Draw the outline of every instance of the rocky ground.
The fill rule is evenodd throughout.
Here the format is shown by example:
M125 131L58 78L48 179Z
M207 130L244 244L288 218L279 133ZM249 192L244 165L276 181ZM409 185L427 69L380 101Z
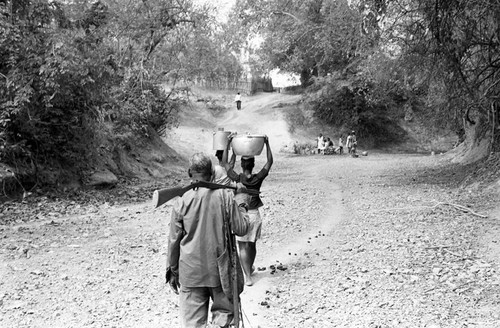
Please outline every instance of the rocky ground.
M468 170L446 165L438 157L409 155L370 154L366 157L279 155L271 174L262 189L264 203L264 232L258 248L256 283L242 294L245 327L500 327L499 213L493 206L498 199L494 193L482 194L458 187L458 183ZM164 284L166 237L170 206L153 210L148 202L125 205L105 203L97 197L86 206L60 200L39 199L39 204L30 203L28 214L0 225L1 240L0 327L178 327L177 299ZM37 206L45 208L52 203L52 212L36 210ZM2 204L3 215L10 204Z
M271 201L267 237L262 244L279 249L283 246L285 257L276 260L285 263L288 269L274 278L266 291L264 316L268 324L262 327L500 327L499 225L500 214L491 208L498 200L498 194L478 194L457 188L457 183L468 171L455 166L447 166L433 157L373 154L366 158L311 157L290 159L289 165L293 167L307 167L304 179L298 179L300 194L295 189ZM294 247L298 242L303 246L287 253L287 247ZM274 260L271 255L268 264Z
M265 94L260 101L246 98L242 113L231 112L215 121L211 119L200 120L198 111L187 113L183 125L169 137L169 145L184 155L200 147L210 149L206 141L218 123L223 122L227 130L247 131L253 126L267 129L275 155L275 163L262 188L264 226L262 238L259 242L254 286L246 288L242 296L245 327L380 327L421 327L434 328L477 327L492 328L500 327L500 213L498 184L471 184L470 177L476 176L475 167L452 164L443 156L393 154L371 152L365 157L309 155L300 156L277 152L290 137L279 113L269 110L271 104L297 100ZM179 327L177 298L164 283L166 241L170 212L170 205L154 209L150 205L151 191L161 186L187 184L187 177L180 172L156 183L124 182L112 190L80 191L66 194L34 193L21 202L0 203L0 327ZM489 181L498 181L500 177L489 174ZM258 157L257 167L265 160Z

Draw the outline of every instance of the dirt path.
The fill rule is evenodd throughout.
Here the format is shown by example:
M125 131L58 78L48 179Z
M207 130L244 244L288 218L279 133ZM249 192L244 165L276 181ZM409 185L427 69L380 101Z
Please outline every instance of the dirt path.
M481 194L458 188L458 183L466 172L449 166L437 157L370 153L367 157L353 158L346 156L298 156L277 153L278 141L286 142L291 136L283 129L278 115L269 110L273 103L293 101L278 95L267 95L255 99L252 108L244 106L241 113L230 112L219 120L229 129L244 130L256 124L270 136L276 157L272 171L262 188L264 223L262 240L258 244L257 266L266 270L256 272L256 284L246 289L242 296L246 327L475 327L500 327L500 272L498 246L500 210L493 208L499 201L498 193ZM148 202L135 205L115 206L104 204L91 208L82 208L79 215L66 216L48 212L42 217L28 217L25 223L15 222L0 227L0 327L178 327L177 299L164 284L166 237L170 212L169 205L153 211ZM203 127L197 129L194 117L177 131L182 137L181 149L209 150L198 134L202 128L209 138L216 122L202 116ZM438 202L446 202L468 206L477 213L490 215L484 218ZM272 271L271 266L281 265L282 270Z
M169 145L184 155L187 156L195 151L203 151L208 153L212 153L212 134L219 128L223 128L227 131L231 131L240 133L265 134L269 136L272 148L277 152L286 145L288 145L294 142L293 136L288 131L288 127L284 119L284 115L282 111L275 108L281 104L286 104L293 103L299 100L300 96L272 93L264 93L257 96L247 97L243 98L242 110L231 109L214 118L211 113L205 110L194 107L184 113L183 114L181 125L167 136L166 140ZM220 103L228 108L235 107L232 101L233 97L231 96L219 100Z
M342 203L342 193L340 185L324 177L323 172L329 168L328 163L314 163L320 165L305 166L299 165L291 158L282 161L274 169L269 188L263 188L263 192L267 195L264 199L268 205L264 207L264 230L262 243L258 244L258 258L256 262L256 268L266 268L266 270L256 272L254 286L247 288L242 297L243 310L250 327L273 327L269 319L271 313L266 313L269 305L270 293L275 287L277 281L281 280L286 273L293 272L292 266L299 259L310 254L317 252L317 247L323 237L331 234L345 217L344 207ZM273 273L272 266L279 267L280 265L287 270L277 270Z
M268 219L269 230L275 232L283 231L282 252L286 254L287 245L299 246L299 251L280 259L289 269L266 286L265 309L259 315L265 319L263 327L500 327L500 281L497 243L490 243L487 250L483 241L485 236L498 236L500 217L494 213L487 219L464 213L448 206L435 206L440 202L450 202L480 208L495 202L491 199L477 199L457 188L455 180L460 173L431 157L373 154L366 158L332 157L313 156L287 159L288 165L310 168L297 176L305 178L299 185L310 187L313 194L305 193L304 203L298 205L289 200L283 207L296 206L300 214L290 216L277 209ZM274 254L272 247L281 248L273 243L269 247L270 254ZM289 226L291 217L296 227ZM318 172L315 180L310 172ZM315 205L316 201L329 206ZM311 243L302 243L305 238ZM294 235L299 228L302 232Z

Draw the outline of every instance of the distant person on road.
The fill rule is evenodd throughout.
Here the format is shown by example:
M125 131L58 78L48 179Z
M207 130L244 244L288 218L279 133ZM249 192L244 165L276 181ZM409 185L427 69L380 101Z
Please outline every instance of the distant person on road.
M338 152L341 156L343 152L344 143L343 145L343 135L340 135L338 143Z
M352 137L351 132L350 132L347 137L346 141L346 145L348 152L348 154L351 154L353 144L353 140Z
M333 143L329 137L328 137L326 138L325 139L325 145L324 154L327 155L331 155L335 154L335 150L333 146Z
M240 110L241 108L241 95L239 91L235 97L235 100L237 108L237 110Z
M318 154L320 154L324 151L325 145L324 137L323 136L321 132L317 138L317 144Z
M198 327L206 327L208 318L209 303L212 299L211 314L212 324L217 327L229 327L234 317L234 307L232 302L223 291L221 279L227 279L219 275L220 269L217 259L224 251L226 247L225 241L227 230L225 230L224 217L228 218L233 233L237 235L245 235L248 229L248 195L241 193L241 189L235 194L227 189L218 189L214 190L200 187L188 191L175 202L172 211L168 244L167 267L166 278L172 290L181 297L179 302L181 327L185 328ZM212 163L210 157L202 153L197 153L190 158L188 172L193 181L210 181L212 173Z
M352 143L351 152L352 154L356 154L357 143L357 139L356 136L355 131L352 131L351 133L351 137Z
M240 252L240 259L245 279L245 284L249 286L254 285L251 276L254 270L254 264L257 252L256 249L256 243L261 237L262 218L259 209L264 204L257 193L256 195L250 195L250 199L248 215L249 215L249 228L246 236L236 236ZM256 174L252 173L255 163L255 158L252 156L241 156L241 167L243 172L239 174L235 173L229 163L227 163L227 156L233 135L229 135L229 140L228 147L224 152L223 162L226 168L228 177L234 181L241 183L248 189L259 191L264 180L268 175L273 163L273 157L271 149L269 145L269 140L266 135L265 142L267 153L267 161L263 168Z
M327 139L328 138L324 137L323 138L320 149L320 153L324 155L325 153L325 151L327 147Z

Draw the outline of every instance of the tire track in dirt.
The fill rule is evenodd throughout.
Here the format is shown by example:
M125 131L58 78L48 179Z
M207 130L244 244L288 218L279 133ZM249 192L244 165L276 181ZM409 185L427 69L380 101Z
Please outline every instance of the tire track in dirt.
M278 167L274 169L264 184L263 192L265 202L272 203L267 208L264 215L263 238L257 245L258 251L256 262L256 268L262 267L265 263L266 270L262 272L257 271L254 275L254 285L246 288L242 295L242 306L246 327L272 327L271 321L266 320L272 310L266 307L268 294L272 291L283 276L289 274L294 266L319 249L327 247L333 242L332 233L346 216L345 210L342 202L343 197L340 185L336 184L325 178L322 173L329 168L330 163L322 158L306 158L281 157ZM279 204L283 198L300 200L291 202L292 212L282 212L279 208L272 210L271 207ZM269 266L282 264L288 269L283 272L277 270L275 274L270 274ZM272 241L277 235L287 236L277 243ZM304 159L310 164L317 165L296 165ZM291 224L283 224L287 219L291 220ZM288 175L286 182L281 180ZM294 181L287 181L292 176Z
M270 327L266 319L266 309L265 305L266 295L275 284L275 280L288 272L277 271L275 275L270 274L269 266L282 264L288 267L306 254L313 252L321 241L312 237L320 231L322 235L328 235L341 219L344 212L341 202L342 194L340 187L325 179L322 173L329 169L329 161L324 161L318 166L316 159L308 159L310 165L303 166L301 158L280 154L279 150L285 145L291 144L293 140L284 117L284 112L272 108L281 103L292 103L298 100L299 96L279 94L262 94L255 96L244 97L241 111L231 109L218 119L212 130L222 127L226 130L241 133L268 134L275 159L275 163L262 189L264 203L271 203L263 208L263 238L257 245L258 252L255 266L254 285L246 288L242 296L242 304L245 322L252 327ZM200 138L196 139L191 128L180 125L178 133L182 133L184 144L200 145ZM296 200L291 206L291 211L280 211L280 204L290 199ZM266 159L264 154L256 158L256 171L264 164ZM283 227L275 222L284 222L288 220L295 221ZM310 220L298 217L302 214L308 216ZM266 271L258 271L258 267L267 267ZM182 131L189 128L189 134ZM235 168L239 171L239 162ZM320 203L315 203L314 198ZM297 196L303 193L303 197Z

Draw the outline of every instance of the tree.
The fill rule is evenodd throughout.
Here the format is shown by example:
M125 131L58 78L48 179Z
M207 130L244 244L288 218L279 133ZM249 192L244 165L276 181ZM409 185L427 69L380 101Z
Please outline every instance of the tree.
M358 59L369 45L369 39L360 32L360 28L362 16L357 9L352 7L344 0L328 0L288 1L277 0L267 2L241 1L236 9L241 19L241 24L245 29L249 25L254 25L253 30L265 39L259 52L262 59L267 62L269 70L277 67L283 70L300 74L303 85L310 84L312 76L324 76L336 70L342 69Z
M163 89L161 83L167 75L175 73L186 79L194 70L194 65L187 62L196 34L195 25L203 26L210 18L207 13L194 8L189 0L159 1L78 0L70 2L41 0L21 0L0 2L0 161L18 168L28 168L40 179L40 168L44 166L62 166L78 173L93 164L100 139L111 138L116 134L147 138L152 128L161 133L174 124L181 100L172 98ZM205 28L204 35L210 35L210 28Z
M318 84L311 89L312 105L320 118L338 117L338 108L325 107L341 95L348 96L342 86L347 86L352 93L362 90L365 105L373 110L381 111L397 120L403 113L402 108L414 108L416 114L429 126L454 129L462 140L465 134L468 146L472 147L487 139L491 146L484 149L484 154L499 148L500 137L497 128L499 124L500 54L500 5L499 1L435 0L360 0L356 1L328 0L286 1L243 1L238 2L236 9L243 27L251 26L251 32L260 34L264 39L260 54L269 68L279 67L284 70L301 74L303 84ZM330 73L338 79L325 78ZM358 111L351 106L352 113Z
M1 162L22 166L26 164L33 165L37 168L39 164L48 163L55 159L64 165L72 165L86 158L87 149L91 146L93 132L92 123L99 114L98 109L103 99L103 94L116 73L107 56L101 52L83 51L95 46L97 41L89 37L70 41L64 29L59 30L58 4L41 1L22 1L10 3L0 8L2 17L1 26L3 37L0 41L2 63L1 70L3 78L3 84L0 90L0 157Z
M499 140L496 130L499 124L498 117L498 99L500 91L500 19L500 3L496 1L476 1L456 0L452 1L436 0L416 0L412 1L388 2L388 20L390 28L386 29L386 34L400 50L401 60L410 59L420 71L424 71L432 82L428 84L427 94L440 103L429 104L434 113L432 122L442 123L446 119L453 120L458 131L465 131L467 135L466 144L470 147L476 147L481 141L489 140L490 147L485 149L484 154L488 154L490 150L498 150ZM437 85L446 86L443 88L433 88ZM445 107L440 99L445 99Z

